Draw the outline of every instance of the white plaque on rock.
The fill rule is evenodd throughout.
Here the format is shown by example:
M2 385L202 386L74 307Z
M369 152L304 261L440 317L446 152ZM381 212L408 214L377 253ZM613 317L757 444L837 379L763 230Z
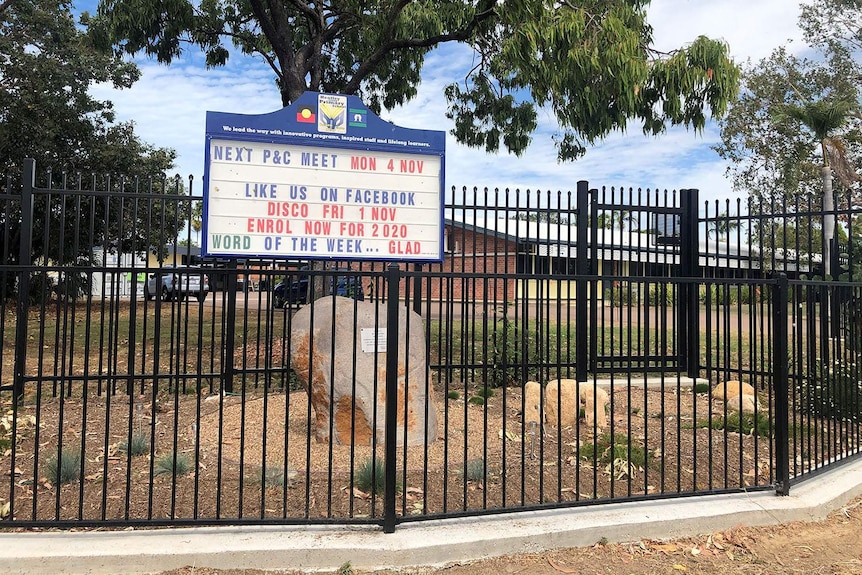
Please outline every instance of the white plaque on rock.
M361 328L360 332L361 348L364 353L386 352L387 334L387 328Z

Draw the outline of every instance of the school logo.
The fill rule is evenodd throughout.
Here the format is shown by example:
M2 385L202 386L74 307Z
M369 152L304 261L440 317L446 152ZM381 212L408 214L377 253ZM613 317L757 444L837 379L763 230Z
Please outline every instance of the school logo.
M312 106L306 105L300 105L297 110L296 121L303 123L316 123L316 115Z
M349 122L348 120L348 125L352 127L367 127L367 110L363 109L350 108L348 112Z
M318 128L319 132L346 134L347 122L347 97L325 94L318 94Z

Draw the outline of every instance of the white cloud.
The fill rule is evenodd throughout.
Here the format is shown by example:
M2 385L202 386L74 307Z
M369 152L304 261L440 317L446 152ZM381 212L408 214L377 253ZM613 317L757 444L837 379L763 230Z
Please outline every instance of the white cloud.
M95 96L113 101L119 119L135 121L136 131L143 140L156 146L174 148L179 154L177 172L184 176L194 175L197 180L203 175L205 118L208 110L253 114L270 112L281 107L281 102L270 73L261 66L230 67L210 69L186 65L168 67L149 62L141 62L142 79L129 90L115 91L109 86L99 86L94 89Z
M735 59L741 62L748 58L755 60L768 56L774 48L790 40L798 40L802 37L797 25L799 13L798 3L791 0L722 0L718 1L690 0L653 0L649 9L649 22L653 25L656 47L661 50L669 50L689 42L702 35L726 41Z

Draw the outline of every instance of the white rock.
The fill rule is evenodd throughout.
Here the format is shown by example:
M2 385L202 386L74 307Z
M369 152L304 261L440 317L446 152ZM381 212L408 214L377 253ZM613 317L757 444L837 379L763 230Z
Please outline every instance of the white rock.
M292 317L291 354L293 367L299 378L311 387L311 397L314 414L313 428L317 441L328 441L331 431L336 441L343 444L369 444L374 436L382 444L384 440L386 391L386 352L362 350L362 330L386 329L386 304L377 302L358 302L348 298L328 295L301 309ZM420 445L434 441L437 436L437 415L431 395L432 388L425 356L426 349L422 317L399 305L397 421L397 445L403 445L406 426L408 445Z

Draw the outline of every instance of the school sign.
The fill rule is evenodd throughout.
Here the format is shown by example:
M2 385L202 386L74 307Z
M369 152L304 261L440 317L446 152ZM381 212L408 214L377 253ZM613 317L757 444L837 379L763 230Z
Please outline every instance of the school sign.
M204 187L203 253L209 256L355 260L441 261L443 257L443 198L445 151L445 132L400 128L377 117L356 97L307 92L292 105L268 114L252 115L207 112Z

